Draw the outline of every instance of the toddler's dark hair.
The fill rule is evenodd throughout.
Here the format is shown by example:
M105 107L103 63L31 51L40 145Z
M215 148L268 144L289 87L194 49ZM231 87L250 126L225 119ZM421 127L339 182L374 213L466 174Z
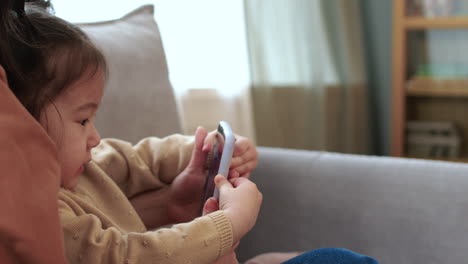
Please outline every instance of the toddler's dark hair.
M42 110L67 88L86 74L92 75L101 70L107 73L107 66L103 54L99 51L82 30L76 26L57 17L52 12L51 2L47 0L38 0L28 1L23 5L24 1L6 0L0 0L0 65L4 67L7 75L9 87L24 106L38 121Z

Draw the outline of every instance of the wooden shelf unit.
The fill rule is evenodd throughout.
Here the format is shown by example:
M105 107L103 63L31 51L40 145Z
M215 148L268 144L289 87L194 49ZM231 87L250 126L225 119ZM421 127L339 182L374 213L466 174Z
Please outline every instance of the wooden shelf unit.
M408 90L406 87L407 81L406 76L407 70L408 47L407 49L408 34L415 31L439 29L468 29L468 16L437 17L406 16L406 0L394 0L393 5L393 38L392 43L393 47L392 66L392 105L391 156L405 157L405 127L407 112L407 102L409 98L425 97L466 99L468 105L468 89L444 89ZM467 162L468 158L453 159L452 161L460 161ZM468 110L466 117L468 123Z

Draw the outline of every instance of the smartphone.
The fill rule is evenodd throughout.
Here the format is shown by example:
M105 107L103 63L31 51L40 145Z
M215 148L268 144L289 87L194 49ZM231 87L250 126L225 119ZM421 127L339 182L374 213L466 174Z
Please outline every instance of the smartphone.
M219 174L223 175L224 177L228 177L230 165L234 149L235 137L230 125L225 121L221 121L218 126L217 131L216 138L211 150L208 156L207 165L207 176L205 184L204 202L211 197L213 197L219 200L219 193L214 183L214 177Z

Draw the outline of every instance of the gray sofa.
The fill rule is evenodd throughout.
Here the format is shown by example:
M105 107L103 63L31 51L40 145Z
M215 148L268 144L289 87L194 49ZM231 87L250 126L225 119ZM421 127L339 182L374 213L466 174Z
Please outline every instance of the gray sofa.
M237 254L241 261L258 254L273 251L304 251L325 247L341 247L372 256L384 264L415 264L468 263L468 208L468 165L455 163L341 154L316 151L305 151L259 147L259 163L251 178L264 194L264 201L256 227L242 241ZM144 136L161 136L181 131L177 109L167 73L167 68L158 29L153 20L152 6L146 6L118 20L102 23L81 25L104 52L110 65L109 81L97 121L103 137L116 137L133 141Z
M310 250L325 247L343 247L374 257L381 263L417 264L468 263L468 220L464 217L468 217L468 164L332 153L268 148L259 148L260 155L258 168L254 172L251 177L263 193L264 200L257 225L242 241L238 251L239 259L245 259L263 252L280 251Z

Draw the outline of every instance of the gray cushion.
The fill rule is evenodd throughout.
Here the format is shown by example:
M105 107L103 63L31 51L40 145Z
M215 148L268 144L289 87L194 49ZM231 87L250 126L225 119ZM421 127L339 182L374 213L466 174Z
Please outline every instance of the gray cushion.
M163 136L181 131L178 113L172 88L169 81L167 64L158 27L154 20L152 5L146 5L134 11L119 19L105 22L78 24L91 38L103 52L109 65L109 78L106 86L102 103L97 116L97 125L102 137L114 137L134 142L146 136Z

